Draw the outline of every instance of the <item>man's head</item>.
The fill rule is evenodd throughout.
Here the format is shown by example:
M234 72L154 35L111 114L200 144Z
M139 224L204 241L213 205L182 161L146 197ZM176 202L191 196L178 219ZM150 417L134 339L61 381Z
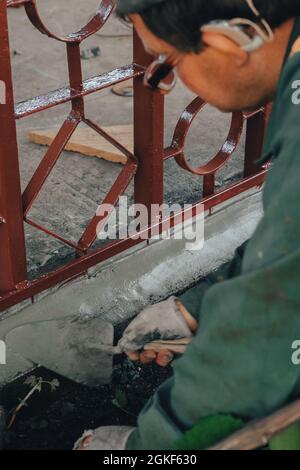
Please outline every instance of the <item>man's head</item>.
M249 1L241 0L118 0L118 11L120 15L130 17L147 50L155 56L162 54L168 57L172 65L176 65L180 77L187 87L213 105L224 110L249 109L254 108L272 99L276 91L278 79L295 17L300 15L300 0L253 0L253 4L261 16L257 16L249 6ZM217 31L201 31L203 26L217 20L231 20L238 18L246 19L261 27L263 18L274 31L274 39L256 50L251 52L246 51L234 40ZM256 34L254 29L246 25L241 31L252 37Z

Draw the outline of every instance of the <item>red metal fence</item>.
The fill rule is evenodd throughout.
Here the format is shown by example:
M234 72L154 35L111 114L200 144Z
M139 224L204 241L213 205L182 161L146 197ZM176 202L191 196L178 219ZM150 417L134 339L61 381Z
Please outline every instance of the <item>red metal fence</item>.
M57 284L85 273L87 269L141 242L136 239L117 240L99 249L92 249L96 236L96 226L100 223L104 224L106 219L94 216L77 243L63 238L35 222L29 216L30 209L69 140L80 122L84 122L105 138L127 157L127 161L103 202L115 205L130 183L134 179L135 202L146 205L150 209L151 204L163 204L163 166L166 159L175 158L182 169L203 178L203 199L198 203L209 209L248 189L262 184L267 170L258 166L254 163L260 155L267 116L264 109L251 114L234 113L228 137L220 152L205 165L198 168L192 168L185 159L184 150L186 137L193 120L206 104L197 97L184 111L177 125L171 146L164 149L164 97L144 88L142 80L145 68L152 59L145 52L135 32L133 63L83 81L80 54L81 43L88 37L100 30L113 11L113 1L102 0L93 18L80 31L63 37L53 34L42 21L35 0L0 0L0 78L6 85L6 102L0 106L0 311ZM7 7L23 6L31 23L42 33L55 40L65 43L69 70L69 86L20 103L14 103L7 16ZM40 112L67 102L71 104L71 110L53 142L29 182L22 195L21 191L16 130L16 121L32 114ZM132 153L109 135L85 114L85 96L130 79L134 79L134 152ZM34 280L28 281L24 232L24 222L28 223L74 249L74 260L46 275ZM239 182L221 190L215 191L215 176L217 171L228 162L239 142L245 124L247 129L244 176ZM197 207L196 203L192 214L196 213Z

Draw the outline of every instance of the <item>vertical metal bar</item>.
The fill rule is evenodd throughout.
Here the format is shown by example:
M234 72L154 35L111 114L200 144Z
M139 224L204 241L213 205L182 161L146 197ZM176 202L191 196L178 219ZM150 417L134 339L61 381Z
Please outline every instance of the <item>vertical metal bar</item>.
M69 76L69 80L71 91L71 96L73 94L77 95L83 91L83 81L81 61L80 52L80 43L67 43L67 55ZM78 112L81 117L84 118L84 100L82 96L78 98L72 98L72 107L73 111Z
M213 195L215 190L215 174L213 173L211 174L205 175L203 179L203 198L206 197Z
M135 180L135 202L139 204L144 204L148 209L150 216L151 204L162 204L164 194L163 190L164 186L163 182L164 130L164 97L160 94L144 88L142 76L134 79L134 150L139 162L138 169ZM145 67L150 64L153 58L146 53L140 40L134 30L134 62Z
M27 277L25 243L23 217L21 198L21 190L15 117L14 116L14 104L8 30L7 11L6 0L0 0L0 77L3 93L0 99L0 214L1 218L0 225L0 294L12 289Z
M268 119L268 114L265 110L261 110L260 112L251 117L247 119L246 142L245 150L244 173L244 177L252 176L262 170L262 165L256 162L261 158L265 133L266 128Z

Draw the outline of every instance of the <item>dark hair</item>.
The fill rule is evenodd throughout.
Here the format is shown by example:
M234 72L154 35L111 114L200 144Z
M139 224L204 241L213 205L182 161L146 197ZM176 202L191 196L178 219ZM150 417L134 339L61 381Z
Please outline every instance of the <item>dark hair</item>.
M241 17L257 21L257 17L252 12L245 0L165 0L139 12L146 26L157 36L171 44L179 50L185 52L199 52L202 48L200 28L202 25L217 19L231 19L237 17ZM300 15L300 0L255 0L254 2L262 17L266 19L272 28L276 28L290 18Z

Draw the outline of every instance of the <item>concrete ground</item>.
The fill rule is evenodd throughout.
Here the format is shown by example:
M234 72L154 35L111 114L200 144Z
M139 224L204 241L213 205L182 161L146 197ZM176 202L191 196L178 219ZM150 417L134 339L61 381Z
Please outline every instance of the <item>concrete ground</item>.
M30 216L68 239L77 240L120 171L121 166L94 158L87 158L75 153L64 152L34 205ZM9 21L14 78L15 100L19 102L61 87L67 84L67 64L64 44L44 36L33 27L27 18L23 8L9 10ZM94 76L131 62L132 58L132 32L115 19L111 18L101 32L84 42L82 49L98 46L101 50L101 57L83 61L84 74L85 78ZM229 127L230 117L208 107L196 120L191 130L186 151L190 161L195 165L208 161L216 152L225 140ZM22 184L24 188L47 149L28 142L28 131L60 125L69 111L69 105L64 105L18 121L18 131ZM38 4L43 18L50 29L58 33L67 33L76 30L85 23L98 5L99 0L51 0L39 0ZM104 126L132 123L132 99L115 96L109 89L87 98L87 115ZM63 246L55 240L26 225L26 239L30 270L34 273L38 270L45 272L51 268L54 259L69 257L72 250ZM175 161L167 161L165 165L165 201L182 203L200 200L202 183L201 178L189 174L178 167ZM165 124L166 146L169 143L178 119L185 106L195 97L179 83L176 89L166 100L166 115ZM218 175L217 185L223 184L240 174L242 168L243 144L229 163ZM133 192L132 184L127 193L130 197ZM113 37L117 33L121 36Z

